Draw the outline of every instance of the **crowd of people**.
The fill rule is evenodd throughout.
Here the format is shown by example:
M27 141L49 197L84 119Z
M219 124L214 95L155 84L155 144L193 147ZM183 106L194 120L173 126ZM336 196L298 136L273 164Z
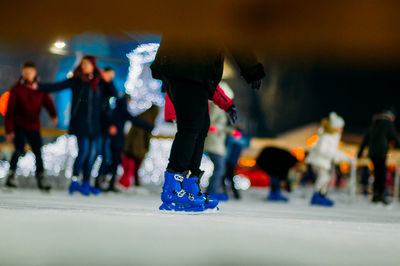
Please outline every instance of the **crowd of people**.
M36 158L36 176L38 188L48 192L51 188L50 182L45 177L41 151L42 143L40 132L40 110L44 106L49 114L53 123L57 124L57 115L54 103L48 93L68 89L72 90L72 99L70 121L68 132L77 138L78 153L73 165L73 174L69 187L69 194L78 192L86 196L99 194L103 191L118 192L115 188L118 167L122 161L122 152L125 151L124 178L119 182L124 188L129 188L131 179L135 176L137 181L137 171L131 171L133 158L136 170L140 167L140 163L148 149L150 133L154 127L154 121L158 108L154 106L140 117L132 116L128 110L130 97L127 93L119 97L113 82L115 74L112 68L101 70L97 67L96 57L90 56L84 56L74 71L72 77L57 83L39 83L37 79L37 70L34 62L25 62L22 67L21 77L11 89L5 119L6 137L8 142L14 142L15 150L10 163L10 167L5 186L9 188L16 188L18 185L15 177L18 160L25 152L25 142L29 143ZM95 182L91 181L91 176L94 163L98 156L102 156L103 160ZM128 120L132 122L135 134L130 134L124 150L125 139L124 128L125 124ZM110 97L117 97L115 109L110 107ZM137 150L141 150L139 155Z
M36 175L37 185L40 190L48 191L52 188L45 176L41 151L42 146L40 112L43 107L47 110L53 123L57 124L57 113L49 93L68 89L72 91L69 132L77 138L78 154L74 161L69 194L80 193L86 196L99 194L103 192L119 192L118 188L128 189L133 185L140 186L138 171L149 148L151 134L160 108L154 105L139 116L132 116L128 110L131 98L128 94L119 95L113 83L115 73L112 68L99 69L94 56L84 56L74 71L72 77L58 83L42 83L37 80L37 70L34 62L26 62L22 67L21 77L11 89L5 120L6 140L14 143L15 148L5 186L11 188L18 186L15 176L19 158L25 154L25 143L29 144L36 158ZM159 209L165 211L176 211L199 212L218 209L219 201L228 199L227 184L231 186L234 199L240 199L240 194L234 182L235 168L243 149L249 146L250 140L240 126L234 126L237 119L237 109L233 101L234 94L228 87L220 84L223 67L223 53L217 48L211 52L198 47L196 53L176 48L177 44L166 38L161 44L155 60L151 67L154 78L162 80L165 94L165 121L177 123L177 131L172 146L161 195L162 204ZM315 175L315 192L310 200L310 205L333 206L334 202L327 197L332 166L344 161L354 163L355 159L338 149L345 123L343 118L333 112L328 117L322 120L318 140L306 157L307 171ZM374 166L374 180L373 202L389 203L385 189L386 171L386 160L390 141L394 141L396 146L400 147L394 124L396 112L392 107L373 117L372 124L361 146L357 157L362 157L365 147L369 147L369 154ZM270 176L269 201L288 202L289 198L281 192L281 182L287 179L288 171L299 162L289 151L275 147L265 147L257 159L257 166ZM265 74L263 67L251 53L238 53L232 52L243 76L253 89L258 89ZM200 181L204 172L199 168L204 153L212 160L214 168L206 194L200 190ZM94 163L98 156L102 156L102 165L93 181L91 176ZM123 131L127 120L133 123L127 135ZM115 108L110 107L110 100L117 97ZM124 170L120 178L117 173L120 164Z

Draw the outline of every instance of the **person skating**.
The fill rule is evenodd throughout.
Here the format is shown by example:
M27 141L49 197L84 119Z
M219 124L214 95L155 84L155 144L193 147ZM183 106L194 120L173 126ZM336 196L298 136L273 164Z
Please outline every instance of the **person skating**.
M236 107L230 97L227 96L222 88L218 85L212 97L212 102L211 106L213 105L226 112L226 115L223 111L223 115L228 118L229 122L232 126L236 122L237 118L237 114ZM165 100L164 117L166 122L176 122L176 114L174 106L169 97L167 93L165 96ZM203 194L207 197L209 197L207 206L210 207L215 205L218 200L227 200L226 194L220 194L214 193L211 195L208 193ZM211 107L209 107L209 108L211 112ZM199 179L203 176L200 176L199 178Z
M48 191L52 188L50 184L46 179L44 173L44 169L41 150L42 144L42 140L40 132L41 125L40 120L40 112L43 106L47 110L53 123L57 125L57 116L55 107L53 101L48 93L37 91L38 83L36 65L32 62L23 63L21 76L15 85L11 88L5 120L6 137L9 142L13 141L15 147L15 151L10 162L10 167L5 186L13 189L17 187L15 175L19 158L25 154L25 143L28 142L35 156L36 162L36 173L37 185L40 190Z
M289 151L280 148L274 147L265 147L262 151L258 157L256 161L258 166L265 172L269 175L270 179L270 191L269 195L267 199L270 201L275 201L288 202L290 199L282 195L281 190L281 181L287 180L287 176L290 169L298 163L297 158L292 155Z
M153 125L143 120L138 117L132 116L129 112L128 108L131 98L129 94L126 94L122 97L117 99L115 108L113 112L112 119L112 126L110 127L111 141L111 156L112 160L111 162L110 169L111 179L108 186L105 191L118 192L118 191L115 187L115 183L117 175L118 166L122 163L122 152L124 147L125 135L124 128L127 121L131 121L133 125L139 128L142 128L148 132L152 131L154 127Z
M138 173L140 167L142 162L150 148L151 132L145 130L145 129L132 125L125 139L125 141L122 158L122 164L124 173L119 180L117 184L125 189L129 189L131 185L133 176L135 186L140 186L140 179ZM138 116L142 120L150 124L154 127L156 118L158 116L159 110L158 106L152 104L151 108L150 108Z
M204 150L210 158L214 165L213 173L209 180L209 185L207 189L207 193L213 197L219 200L227 200L228 198L226 194L222 193L221 187L226 168L225 166L226 152L226 140L227 136L233 132L234 128L228 124L228 117L224 109L219 108L216 104L212 103L210 106L210 124L211 124L209 132L205 142ZM233 92L229 88L225 88L224 92L227 94L226 99L231 102L230 104L233 105L233 103L231 100L233 97ZM221 87L217 87L217 91L218 89Z
M100 87L104 88L102 92L101 101L101 134L98 149L98 153L97 155L102 157L102 162L97 175L95 179L95 187L103 189L107 186L107 181L112 178L107 176L109 173L109 169L112 161L111 148L111 140L109 130L112 124L112 117L113 111L110 102L110 98L118 96L118 92L114 85L113 81L115 76L114 70L110 67L107 67L102 70L101 74Z
M330 171L333 163L338 163L341 161L349 161L352 159L338 148L341 139L343 128L345 124L343 119L335 113L331 112L328 118L324 118L321 123L319 138L316 144L309 153L305 161L310 164L315 168L317 175L317 180L315 184L315 192L312 197L310 204L330 207L334 205L334 201L327 198L328 187L331 177Z
M227 146L226 167L226 171L224 175L222 182L222 186L224 194L228 194L226 184L226 180L230 185L234 199L239 200L241 196L238 190L235 185L234 179L235 175L235 170L243 150L250 146L250 138L246 135L244 130L239 126L235 126L236 130L231 133L227 138Z
M400 147L400 142L395 129L394 123L396 116L396 112L394 108L388 108L381 113L374 116L372 124L370 128L365 136L360 148L358 155L358 158L362 157L364 149L367 147L369 148L369 156L373 163L374 167L374 172L373 195L372 202L376 203L381 202L385 204L391 203L390 202L385 195L386 181L386 160L390 142L393 141L396 148Z
M91 186L90 181L92 168L97 154L97 149L101 140L100 136L101 130L101 102L102 92L106 90L103 83L100 82L101 78L101 74L96 62L96 58L87 54L82 59L80 63L73 73L73 77L57 83L39 83L39 90L49 92L54 92L68 89L72 89L72 99L70 120L69 129L69 134L76 136L78 145L78 155L75 160L73 167L73 174L69 188L69 193L79 192L84 195L97 194L101 193L101 189L96 188ZM80 184L80 175L83 171L83 178Z
M160 210L197 211L203 211L209 202L209 198L200 191L199 184L202 173L200 166L203 153L204 143L210 124L208 109L208 99L212 98L216 88L221 80L223 71L224 53L220 45L203 45L193 42L189 35L179 41L164 34L154 62L151 67L153 77L163 81L163 85L175 108L177 117L177 132L170 153L169 162L165 174L163 190L161 194L162 204ZM258 89L261 85L261 81L265 74L262 65L256 61L256 57L249 53L240 56L234 52L233 53L242 75L253 88ZM209 208L217 207L213 202Z

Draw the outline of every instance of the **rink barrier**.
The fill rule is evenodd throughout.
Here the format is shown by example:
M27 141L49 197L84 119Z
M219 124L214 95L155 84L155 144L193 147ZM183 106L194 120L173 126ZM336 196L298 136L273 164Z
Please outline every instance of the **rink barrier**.
M400 179L400 175L399 171L400 171L399 167L400 167L398 164L395 171L394 184L393 199L398 200L399 198L399 193Z

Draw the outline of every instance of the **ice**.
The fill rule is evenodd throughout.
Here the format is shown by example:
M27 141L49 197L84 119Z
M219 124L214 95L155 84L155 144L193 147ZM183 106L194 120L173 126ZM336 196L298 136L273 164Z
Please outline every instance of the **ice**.
M399 265L400 206L396 204L390 207L373 206L366 199L358 198L352 201L343 193L332 195L338 199L336 207L328 209L308 206L308 199L301 193L295 193L290 204L274 204L264 201L266 190L254 189L243 192L244 200L221 203L221 211L216 214L188 215L182 214L164 214L156 211L160 204L158 188L151 187L150 193L137 193L117 195L104 195L88 198L78 195L70 196L64 191L53 191L49 196L32 189L18 190L11 192L0 191L0 265L266 265Z

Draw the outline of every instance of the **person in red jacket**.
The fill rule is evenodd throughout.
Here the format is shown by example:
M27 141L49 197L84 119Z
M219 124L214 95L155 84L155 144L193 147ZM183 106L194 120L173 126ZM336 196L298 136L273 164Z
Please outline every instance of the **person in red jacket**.
M10 188L16 188L17 184L15 178L15 173L19 157L25 155L25 144L28 142L36 159L36 175L38 189L47 191L51 189L50 184L45 180L43 163L41 151L42 143L42 139L40 133L41 124L40 123L40 112L43 106L47 110L54 124L57 124L57 116L54 104L48 93L37 91L38 84L37 79L37 70L35 64L31 62L25 62L22 67L22 73L21 77L15 85L11 88L5 120L6 138L8 142L14 141L15 150L10 163L10 167L6 183L6 186Z

